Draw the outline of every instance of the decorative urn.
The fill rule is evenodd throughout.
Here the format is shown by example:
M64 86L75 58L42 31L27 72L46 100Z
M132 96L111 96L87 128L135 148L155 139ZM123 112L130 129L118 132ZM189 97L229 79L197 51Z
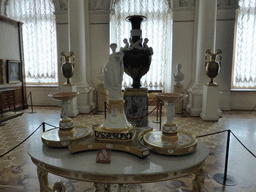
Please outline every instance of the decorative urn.
M131 36L129 39L129 44L127 39L124 39L125 47L121 48L121 50L124 54L123 60L125 73L132 77L133 81L132 87L135 88L140 88L141 85L140 82L141 77L147 73L150 67L152 57L153 53L153 49L147 45L148 41L147 37L144 40L141 38L142 32L140 28L141 27L141 23L142 21L146 21L146 16L134 15L132 16L128 16L125 20L131 22L132 28L131 32Z
M220 70L222 57L222 51L219 49L217 49L217 53L212 53L211 49L208 49L205 54L205 64L206 72L207 76L211 79L209 83L205 84L208 86L218 86L217 83L214 82L213 79L214 78L217 76ZM220 55L219 61L216 60L218 55ZM208 55L209 57L209 62L208 59Z
M74 85L71 81L71 77L73 76L74 72L75 57L73 52L72 51L68 54L70 55L66 55L66 53L65 52L61 52L61 70L64 77L67 78L67 82L66 82L62 85L66 86L70 86Z

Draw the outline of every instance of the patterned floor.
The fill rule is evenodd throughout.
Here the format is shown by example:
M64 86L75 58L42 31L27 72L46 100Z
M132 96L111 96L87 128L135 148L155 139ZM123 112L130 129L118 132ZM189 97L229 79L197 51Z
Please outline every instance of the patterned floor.
M221 133L216 135L199 138L208 146L210 153L206 160L206 177L205 181L204 192L256 192L256 162L254 157L244 149L238 141L232 135L231 138L228 174L234 177L238 184L234 186L223 186L217 183L213 178L214 174L224 172L224 168L226 141L226 133ZM223 115L218 122L205 122L201 119L197 117L191 117L187 115L184 117L177 115L175 120L181 130L197 135L197 136L229 129L254 153L256 153L255 147L256 143L256 112L251 113L247 112L223 112ZM40 137L43 131L41 127L32 137L11 152L0 158L0 192L32 192L39 191L39 185L36 171L36 167L32 162L26 151L27 144L35 137ZM7 124L0 127L0 155L14 147L39 127L42 121L58 127L60 108L50 107L37 107L33 109L37 113L30 114L30 109L24 110L22 115L4 122ZM132 192L168 192L175 188L181 188L184 192L188 192L192 191L192 175L187 177L165 182L135 185L128 186ZM67 192L92 192L95 190L92 183L82 182L70 180L52 175L49 175L50 185L60 180L66 181L68 188ZM104 113L97 115L92 113L79 115L74 119L75 125L82 125L91 126L94 124L101 124L104 120ZM158 130L159 125L151 122L156 119L156 114L154 111L149 117L150 126ZM166 116L163 113L163 122ZM46 126L46 130L52 127Z

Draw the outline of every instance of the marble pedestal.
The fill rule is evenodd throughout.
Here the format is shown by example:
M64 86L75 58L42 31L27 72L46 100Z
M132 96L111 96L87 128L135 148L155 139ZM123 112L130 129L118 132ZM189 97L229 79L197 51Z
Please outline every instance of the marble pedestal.
M175 113L182 113L183 109L183 105L182 104L183 100L181 100L177 102L175 106ZM183 91L183 85L174 85L174 93L181 93L182 95Z
M203 98L202 107L202 111L200 115L201 118L206 121L218 121L221 114L221 112L219 109L219 100L220 96L219 91L219 87L217 86L208 86L204 85L203 90Z
M105 105L104 103L108 101L108 92L104 86L103 83L99 83L98 86L98 90L97 105L98 111L105 111Z
M77 107L77 97L73 98L70 102L69 100L68 111L68 116L71 117L76 117L79 113L79 111ZM77 92L77 88L76 85L72 85L74 86L62 86L60 89L61 92Z
M129 122L137 127L141 127L148 126L148 115L147 117L148 111L148 92L147 88L126 88L124 92L124 101L125 99L124 109L126 116Z

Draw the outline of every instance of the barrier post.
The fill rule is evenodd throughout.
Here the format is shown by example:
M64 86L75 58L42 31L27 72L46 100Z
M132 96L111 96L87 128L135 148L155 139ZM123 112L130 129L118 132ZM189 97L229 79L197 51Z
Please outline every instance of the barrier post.
M29 114L37 113L33 111L33 107L32 97L32 93L31 90L29 94L30 96L31 105L31 109L32 111L28 113L31 113Z
M228 163L229 151L230 139L230 135L231 131L230 129L226 131L228 131L227 137L226 152L225 163L224 174L222 173L218 173L213 176L213 179L219 183L225 185L229 186L233 186L237 184L237 183L234 177L229 175L227 175Z
M158 109L159 105L159 99L157 97L157 107L156 116L156 120L152 122L155 123L160 123L160 121L158 119L158 115L159 107Z
M107 106L106 108L106 102L104 102L104 108L105 118L106 120L106 112L107 108L106 110Z
M158 124L160 124L159 128L161 131L162 119L162 102L160 100L159 104L160 102L160 123Z
M43 132L45 132L45 122L42 122Z

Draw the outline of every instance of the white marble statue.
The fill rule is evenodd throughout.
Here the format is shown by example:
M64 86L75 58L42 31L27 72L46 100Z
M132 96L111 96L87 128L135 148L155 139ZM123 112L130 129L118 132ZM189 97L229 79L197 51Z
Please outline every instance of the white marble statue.
M109 92L109 99L112 100L121 100L123 99L122 94L122 83L124 70L123 57L123 53L121 52L116 52L117 44L114 43L110 45L111 50L112 48L113 53L110 55L109 60L104 69L104 84L106 88Z
M184 80L184 78L185 78L183 73L181 71L182 66L183 65L180 64L176 65L176 69L177 69L176 73L174 73L174 79L176 83L176 85L181 85L180 81Z
M102 66L101 65L100 70L97 77L98 77L98 84L103 84L104 82L104 66Z

